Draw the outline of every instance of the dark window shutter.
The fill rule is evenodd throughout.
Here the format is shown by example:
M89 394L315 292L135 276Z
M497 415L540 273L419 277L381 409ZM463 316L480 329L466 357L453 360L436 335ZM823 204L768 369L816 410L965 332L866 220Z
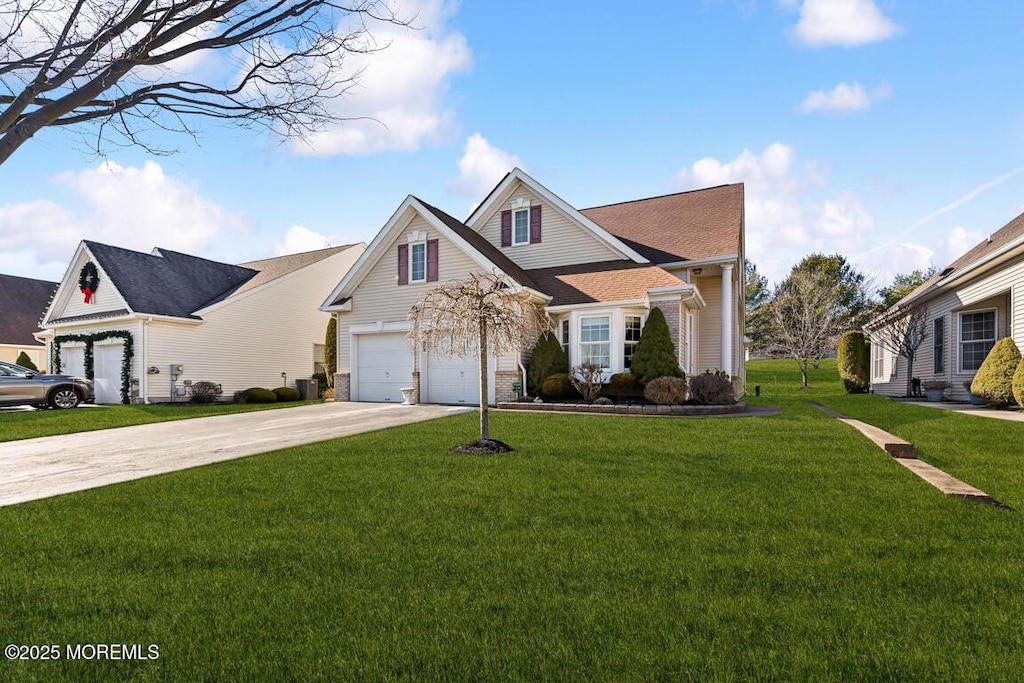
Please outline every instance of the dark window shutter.
M398 285L408 285L408 244L398 245Z
M510 209L501 212L501 247L507 247L512 245L512 218Z
M529 242L533 244L541 242L541 205L535 205L530 207L530 217L529 238Z
M427 240L426 247L426 278L428 282L436 282L438 279L438 239Z

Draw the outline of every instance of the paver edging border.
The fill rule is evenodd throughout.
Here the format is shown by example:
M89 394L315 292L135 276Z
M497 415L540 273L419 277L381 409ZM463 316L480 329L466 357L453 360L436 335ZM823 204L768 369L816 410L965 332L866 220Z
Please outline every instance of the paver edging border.
M541 403L525 402L499 402L496 408L504 410L514 410L609 414L680 416L700 417L705 416L732 415L747 412L747 404L741 402L729 405L655 405L645 404L623 405L604 405L546 402Z

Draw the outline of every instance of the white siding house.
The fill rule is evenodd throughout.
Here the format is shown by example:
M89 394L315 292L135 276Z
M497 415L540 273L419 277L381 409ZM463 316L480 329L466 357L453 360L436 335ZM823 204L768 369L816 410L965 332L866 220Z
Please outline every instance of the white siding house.
M413 196L407 197L320 308L338 319L338 367L334 385L336 400L402 400L400 388L410 387L421 402L479 404L475 358L441 359L422 348L413 349L407 340L409 311L422 294L438 284L476 272L495 273L544 304L573 366L588 361L600 362L607 375L628 369L634 345L652 307L664 311L684 370L690 373L719 368L733 376L741 391L744 384L742 273L743 269L743 186L733 185L578 210L517 168L509 173L463 222ZM534 340L525 338L519 351L488 363L494 374L490 402L511 400L526 386L524 367Z
M207 380L222 386L222 400L229 400L235 392L250 387L295 386L295 380L311 378L316 361L322 360L322 347L329 315L318 310L319 303L362 253L363 245L342 246L237 265L223 264L159 248L147 254L87 241L81 243L46 315L39 337L46 342L49 358L60 357L62 372L89 375L85 366L86 348L91 346L96 403L187 401L186 385ZM98 283L87 304L79 285L88 264L95 268ZM129 385L124 393L122 371L127 365Z
M970 382L989 351L998 339L1011 336L1019 348L1024 348L1024 214L1021 214L937 274L898 303L897 308L922 307L927 313L927 335L910 370L905 358L897 356L873 343L871 349L871 384L876 392L892 395L904 395L908 373L923 380L945 380L951 385L946 395L954 400L966 400L970 395L964 384ZM881 324L880 319L866 325L866 334L879 336Z

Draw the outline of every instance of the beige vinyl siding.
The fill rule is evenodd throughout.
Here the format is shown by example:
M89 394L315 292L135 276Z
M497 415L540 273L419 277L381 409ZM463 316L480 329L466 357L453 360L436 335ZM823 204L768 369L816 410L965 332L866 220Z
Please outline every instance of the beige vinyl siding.
M93 297L93 303L88 304L84 303L84 296L78 288L78 279L82 268L88 261L92 260L87 253L83 252L81 256L69 270L65 283L65 291L54 307L54 313L48 317L54 319L94 314L128 308L126 301L112 284L110 280L95 261L99 275L99 283Z
M598 238L557 209L536 197L520 183L507 199L496 206L494 214L479 228L480 234L497 247L522 268L530 269L572 264L618 260L623 258ZM501 212L510 209L511 202L520 198L529 200L532 205L541 204L542 239L541 243L501 247Z
M420 296L430 289L448 280L465 278L469 273L483 271L482 267L420 216L416 216L405 229L401 230L395 239L382 248L382 255L358 285L351 299L352 311L338 313L338 338L337 373L351 373L350 327L354 326L379 323L406 323L408 312ZM408 233L415 230L426 231L426 239L438 239L438 281L397 285L397 246L406 243ZM500 358L497 370L510 370L519 367L514 359Z
M16 345L0 344L0 361L12 363L15 363L21 352L24 351L41 371L48 367L48 363L46 357L45 347L41 345L37 346L25 345Z
M953 291L941 294L928 302L928 336L915 359L913 375L923 380L944 379L952 385L945 395L955 400L967 400L968 394L962 383L973 378L974 371L960 372L960 313L992 309L996 310L996 339L1011 335L1020 348L1024 348L1024 306L1021 302L1024 295L1024 260L1020 259L972 280ZM876 392L891 395L904 395L906 383L907 363L906 358L897 358L897 377L880 382L871 377ZM934 374L933 353L934 348L933 329L934 320L941 317L945 320L944 373Z
M146 376L151 402L165 401L170 399L169 367L173 362L183 364L183 373L177 381L209 381L223 385L223 399L230 399L236 391L255 386L273 389L284 385L282 373L286 373L288 386L295 386L295 379L309 379L313 373L314 345L322 344L330 316L317 308L360 255L362 249L352 248L270 282L199 313L204 321L199 325L155 320L147 326L148 350L146 365L158 367L160 374Z
M700 310L697 315L698 320L693 373L702 373L707 370L721 369L722 286L720 273L712 276L694 277L692 281L698 288L706 303L706 307Z

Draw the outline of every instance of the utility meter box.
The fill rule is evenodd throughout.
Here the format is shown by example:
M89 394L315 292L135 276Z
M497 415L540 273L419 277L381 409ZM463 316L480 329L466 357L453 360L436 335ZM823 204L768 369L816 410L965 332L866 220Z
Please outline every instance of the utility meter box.
M183 372L183 364L170 364L170 375L180 376Z

